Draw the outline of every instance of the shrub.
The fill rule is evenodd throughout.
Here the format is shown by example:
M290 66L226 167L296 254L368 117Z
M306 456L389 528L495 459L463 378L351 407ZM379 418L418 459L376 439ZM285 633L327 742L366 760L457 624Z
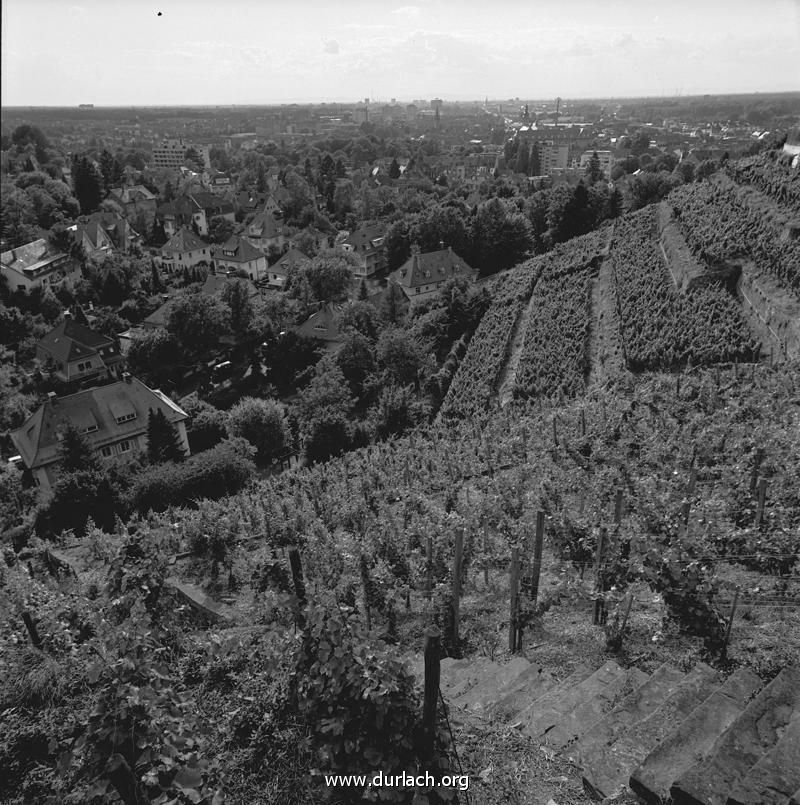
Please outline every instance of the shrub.
M190 458L182 464L164 464L147 469L136 479L128 499L130 508L143 514L150 510L163 511L172 506L188 506L202 498L216 499L233 494L245 486L255 471L255 465L251 457L254 451L250 444L243 439L238 438L225 441L213 448Z

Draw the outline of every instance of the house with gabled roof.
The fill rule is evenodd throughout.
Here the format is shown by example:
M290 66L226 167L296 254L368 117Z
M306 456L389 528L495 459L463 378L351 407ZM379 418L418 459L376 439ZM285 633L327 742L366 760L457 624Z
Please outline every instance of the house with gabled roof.
M58 287L65 279L78 280L81 275L79 264L68 255L54 250L43 237L29 243L4 252L0 256L0 271L7 282L9 290L14 291L20 290L28 292L38 288Z
M45 363L50 363L56 376L65 383L85 383L116 376L123 361L115 339L97 332L68 316L37 342L36 349L36 358Z
M336 352L344 341L344 337L340 329L340 318L342 310L342 305L336 305L328 302L304 322L298 325L294 329L297 334L318 340L322 343L327 351Z
M184 226L175 233L160 250L160 254L156 261L157 265L170 273L181 272L185 269L190 269L202 264L209 265L212 259L212 248L207 244L190 229Z
M104 230L113 244L114 250L127 254L143 245L143 236L135 230L128 219L112 212L101 211L92 214L81 220L99 224Z
M271 248L282 248L284 244L290 238L290 232L281 219L269 212L263 211L255 215L255 216L246 227L244 236L251 244L265 253Z
M299 268L310 263L310 259L306 254L295 248L291 248L274 264L268 268L267 281L269 286L281 290L285 287L288 275L293 269Z
M113 241L102 225L96 221L89 220L72 225L68 229L72 234L75 244L81 247L87 258L101 259L106 255L114 251Z
M235 223L235 213L233 205L228 201L209 192L195 192L177 198L158 207L157 216L161 222L168 237L172 236L182 227L189 226L196 229L199 234L203 236L208 234L211 219L218 216Z
M385 228L379 224L370 224L361 226L349 234L341 243L342 249L355 255L359 262L359 266L353 270L356 278L369 277L385 267L386 248L385 243Z
M477 278L478 271L472 268L449 247L432 252L413 254L401 267L391 274L389 279L402 289L412 306L418 305L436 295L441 287L450 279L464 277L474 282Z
M213 254L213 266L216 274L225 274L229 273L258 282L265 278L267 271L267 259L265 254L246 239L237 235L233 235L221 246L215 247Z
M102 462L131 457L147 447L147 430L150 411L162 411L169 422L175 426L185 455L190 452L185 426L186 412L159 390L151 389L138 379L126 373L120 381L107 385L89 389L59 398L52 391L45 402L17 429L11 432L11 439L24 465L33 475L38 486L45 491L51 489L58 478L63 434L68 425L74 425L85 438L92 450Z
M107 198L117 204L128 218L135 220L140 215L151 225L156 216L157 206L157 198L148 188L142 185L136 185L109 189Z

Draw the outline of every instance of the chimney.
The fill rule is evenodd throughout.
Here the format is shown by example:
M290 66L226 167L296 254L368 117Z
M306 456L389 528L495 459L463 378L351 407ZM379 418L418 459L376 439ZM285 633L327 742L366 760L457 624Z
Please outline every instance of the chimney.
M72 318L72 314L70 310L65 310L63 314L65 320L66 319L70 319Z
M445 246L445 244L443 240L440 240L439 243L439 248L440 250L444 250Z
M51 391L47 393L48 402L49 402L54 405L58 404L57 403L57 395L55 392Z
M129 384L131 383L131 374L128 372L123 372L122 377L123 381Z

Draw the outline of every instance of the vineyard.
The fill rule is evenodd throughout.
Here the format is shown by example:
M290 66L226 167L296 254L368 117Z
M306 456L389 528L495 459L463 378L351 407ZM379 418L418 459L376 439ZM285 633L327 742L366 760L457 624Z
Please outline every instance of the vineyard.
M739 188L723 176L716 181L684 186L670 193L669 201L676 219L693 253L701 260L713 267L722 264L739 262L744 258L750 257L759 268L773 275L795 295L800 297L800 241L784 239L759 210L746 203L745 188Z
M748 367L635 380L627 377L564 406L514 404L481 427L444 425L355 452L318 467L289 471L230 498L131 522L110 538L95 530L75 549L68 534L50 561L44 545L31 545L28 558L4 569L3 608L1 762L9 771L1 797L21 792L34 801L110 802L123 786L137 784L153 801L185 796L191 801L305 802L325 794L309 769L414 768L419 698L401 659L419 651L427 624L439 623L449 652L501 654L508 613L508 567L514 548L521 554L520 577L530 576L535 512L544 513L544 557L538 602L528 607L524 583L519 613L538 661L569 672L577 654L599 658L620 640L618 614L629 595L635 596L623 646L649 668L679 653L686 663L719 656L728 609L737 589L747 618L737 620L727 661L751 666L766 677L800 656L796 612L800 517L799 366L790 363L779 368ZM206 604L207 618L174 597L175 577L220 601ZM452 563L456 541L463 541L460 626L453 618ZM592 627L590 604L599 594L609 615L606 627ZM448 740L440 739L438 764L453 763ZM22 612L32 619L39 647L31 647ZM50 574L46 565L67 560L76 570ZM303 586L300 598L294 559L295 549ZM776 605L788 614L777 620L769 614ZM603 565L594 565L602 534Z
M516 377L514 393L519 398L554 395L575 396L583 392L590 367L588 346L592 291L591 278L597 274L603 249L607 244L610 232L603 230L570 242L570 248L561 247L542 257L540 266L541 278L533 292L532 312L525 335Z
M680 296L672 286L657 241L656 209L651 207L620 220L616 228L610 256L613 266L627 367L634 371L675 368L689 364L702 365L739 360L751 360L758 356L760 349L751 337L736 299L721 288L711 285L689 290Z
M736 183L752 185L776 201L789 207L796 213L800 213L800 172L791 169L787 159L769 154L760 154L738 160L729 166L728 173Z
M538 259L527 262L498 277L492 287L493 302L478 327L440 408L440 419L471 419L485 412L497 388L497 382L508 355L509 344L519 315L529 300L539 274Z

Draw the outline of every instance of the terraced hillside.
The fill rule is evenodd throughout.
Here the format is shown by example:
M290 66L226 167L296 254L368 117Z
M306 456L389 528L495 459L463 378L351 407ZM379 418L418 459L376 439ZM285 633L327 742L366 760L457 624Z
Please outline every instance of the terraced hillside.
M520 288L509 296L501 293L476 333L441 411L444 419L487 412L497 400L505 406L511 396L526 398L582 395L594 382L602 382L625 368L635 372L758 361L776 361L800 355L800 301L796 287L800 257L796 212L797 172L765 155L736 165L704 182L679 187L663 203L623 217L612 228L573 240L509 273L509 287Z

